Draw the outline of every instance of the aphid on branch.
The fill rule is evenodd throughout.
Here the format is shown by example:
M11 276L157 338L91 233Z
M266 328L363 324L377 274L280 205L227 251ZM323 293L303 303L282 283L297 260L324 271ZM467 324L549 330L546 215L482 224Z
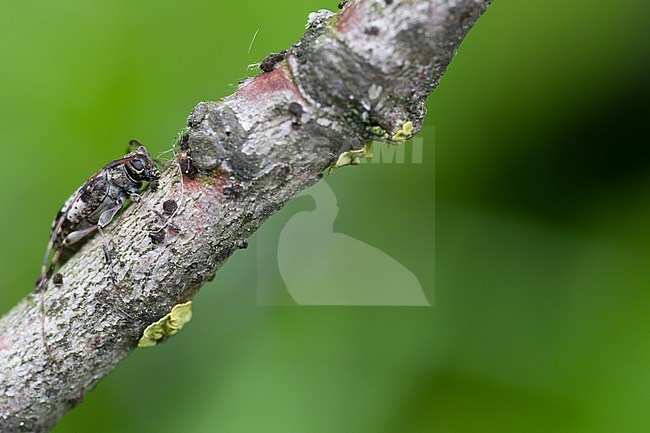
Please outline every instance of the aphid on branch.
M149 236L152 242L156 244L159 244L163 242L165 238L166 234L166 232L160 228L157 228L157 229L149 231Z
M163 214L167 216L171 216L175 213L178 208L178 205L176 201L172 199L169 199L164 202L162 206L163 206Z
M244 190L243 186L235 183L234 183L227 186L223 187L222 192L223 197L227 199L233 199L238 198L243 194Z

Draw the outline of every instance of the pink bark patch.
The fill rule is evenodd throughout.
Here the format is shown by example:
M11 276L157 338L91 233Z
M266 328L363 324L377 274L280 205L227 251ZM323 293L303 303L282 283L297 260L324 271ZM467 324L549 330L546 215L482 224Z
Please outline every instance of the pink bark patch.
M264 97L277 92L291 92L299 95L298 90L285 67L287 66L280 66L272 71L267 73L263 73L251 79L242 85L236 94L237 97L244 99L249 103L266 105L267 101Z
M345 10L340 13L338 20L335 27L339 32L343 34L347 33L351 29L359 29L363 21L367 18L364 14L362 10L358 7L358 3L355 3L348 6Z

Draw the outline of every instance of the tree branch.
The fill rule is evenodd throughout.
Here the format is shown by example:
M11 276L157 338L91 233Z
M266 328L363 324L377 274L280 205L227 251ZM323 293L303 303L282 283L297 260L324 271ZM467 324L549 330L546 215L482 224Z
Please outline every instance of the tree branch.
M182 135L179 153L163 172L159 188L142 194L147 206L163 211L162 203L173 198L180 206L172 221L181 231L165 228L163 236L149 236L148 231L160 223L146 206L136 203L106 229L120 290L111 285L98 237L91 240L62 267L63 285L57 288L50 282L45 293L45 327L50 354L46 352L41 335L42 316L38 295L29 295L0 320L0 432L45 432L135 348L145 328L170 312L174 305L190 300L205 282L211 280L219 267L265 220L299 192L317 182L329 166L353 161L371 139L400 144L421 128L425 113L424 101L437 84L464 36L488 5L490 0L358 0L350 2L338 16L323 11L310 15L310 29L286 54L270 57L261 65L265 72L242 83L237 92L222 101L199 103L189 117L187 130Z

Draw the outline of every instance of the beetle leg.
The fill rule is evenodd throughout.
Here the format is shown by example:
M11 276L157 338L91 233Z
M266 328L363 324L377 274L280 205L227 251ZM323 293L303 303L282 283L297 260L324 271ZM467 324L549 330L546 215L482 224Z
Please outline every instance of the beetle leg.
M71 233L64 239L63 246L65 247L76 243L80 241L89 235L97 229L97 226L92 226L88 228L83 230L79 230Z
M41 327L41 333L46 353L52 358L52 355L46 338L45 323L46 312L45 305L45 296L44 292L47 282L51 276L59 260L62 251L68 246L79 241L94 231L98 226L93 226L86 229L70 233L56 250L48 268L48 262L50 254L54 244L55 234L53 233L46 249L46 253L42 265L41 276L34 292L40 292Z
M117 288L119 288L114 270L113 271L112 260L111 255L109 249L108 244L105 237L104 232L101 226L97 226L101 239L104 256L106 262L109 270L109 274L112 284Z
M47 279L46 277L48 269L48 264L51 252L53 248L56 236L55 237L55 233L52 233L46 249L45 255L42 263L41 270L41 275L35 287L34 292L38 292L44 289Z
M97 229L96 225L89 228L70 233L56 250L48 268L47 263L52 247L53 242L51 241L48 245L46 255L42 267L41 277L35 290L37 292L45 289L45 285L51 276L57 264L64 249L68 246L80 241Z
M41 314L41 335L43 342L45 351L48 357L53 358L46 338L45 323L45 318L46 314L45 307L45 296L44 291L47 279L46 277L48 268L48 262L54 243L56 237L53 231L47 246L45 256L42 263L40 280L37 283L34 293L40 292L40 299L39 299Z
M180 232L182 230L178 226L172 223L170 218L167 217L157 210L151 207L146 203L144 201L140 195L136 193L131 193L129 196L132 202L137 203L144 207L153 213L164 223L162 227L159 228L159 230L167 226L176 232Z
M135 149L137 149L144 146L140 143L140 142L134 139L132 140L130 140L126 151L127 154Z
M103 229L105 226L109 224L122 207L122 202L112 208L105 211L101 214L98 220L98 225L96 227L100 235L104 256L108 266L110 279L115 289L119 290L120 286L118 285L116 276L113 268L112 259L108 243L105 237ZM113 307L125 317L133 321L133 317L129 314L115 302L110 301Z
M119 288L113 268L112 264L112 260L109 248L104 233L103 228L109 224L122 207L122 203L119 204L103 212L100 216L98 220L98 225L96 226L101 238L103 252L109 269L109 274L112 282L115 287Z
M45 274L45 279L42 281L47 281L51 276L55 268L58 263L60 256L64 249L70 245L78 242L89 235L97 229L97 226L92 226L88 228L83 230L79 230L71 233L64 239L62 243L57 249L50 263L50 265Z

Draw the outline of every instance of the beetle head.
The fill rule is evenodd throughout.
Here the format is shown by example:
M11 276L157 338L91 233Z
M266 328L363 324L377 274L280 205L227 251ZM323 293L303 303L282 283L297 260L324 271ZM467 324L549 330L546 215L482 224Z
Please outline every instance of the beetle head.
M136 142L139 146L135 150L126 155L127 162L125 164L126 172L129 178L135 182L147 181L151 182L160 178L160 173L155 162L148 152L145 147Z

